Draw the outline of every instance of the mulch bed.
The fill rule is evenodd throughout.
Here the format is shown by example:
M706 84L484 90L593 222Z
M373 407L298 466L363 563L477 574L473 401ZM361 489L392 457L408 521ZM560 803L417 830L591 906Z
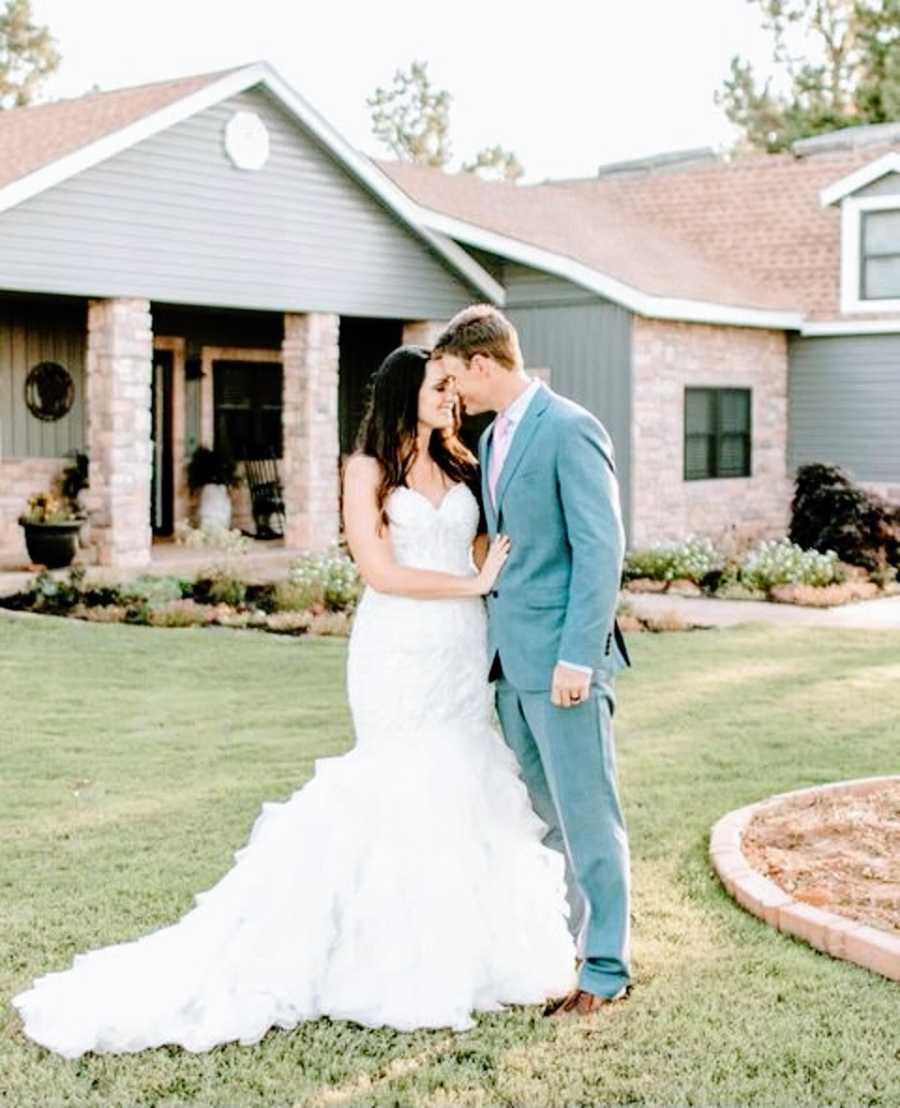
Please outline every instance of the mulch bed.
M762 810L752 821L743 836L742 850L750 865L798 900L890 932L900 932L900 781L892 781L861 793L836 791L796 798Z

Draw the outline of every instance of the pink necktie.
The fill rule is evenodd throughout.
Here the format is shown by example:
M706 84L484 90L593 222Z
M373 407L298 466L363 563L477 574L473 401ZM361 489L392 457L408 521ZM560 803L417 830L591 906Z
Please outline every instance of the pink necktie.
M496 489L499 478L508 449L510 434L510 420L502 413L497 416L492 437L489 473L489 487L493 503L496 507Z

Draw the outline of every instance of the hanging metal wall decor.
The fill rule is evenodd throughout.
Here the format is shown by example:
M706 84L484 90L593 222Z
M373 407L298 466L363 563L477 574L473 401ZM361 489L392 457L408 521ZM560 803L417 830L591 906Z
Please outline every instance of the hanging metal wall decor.
M45 361L37 364L30 370L25 383L25 398L29 411L37 418L43 421L56 421L66 415L70 410L74 401L74 382L69 372L59 363Z

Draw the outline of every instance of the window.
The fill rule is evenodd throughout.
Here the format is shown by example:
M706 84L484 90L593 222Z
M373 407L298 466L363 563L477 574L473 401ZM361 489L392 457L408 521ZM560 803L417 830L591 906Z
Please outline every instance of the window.
M227 449L236 457L267 457L272 450L276 458L282 457L282 400L283 374L281 365L268 362L245 362L215 361L214 370L215 443L217 447Z
M883 299L900 297L900 211L894 210L862 211L861 231L860 299Z
M726 388L686 388L685 395L684 474L685 480L751 476L751 390Z

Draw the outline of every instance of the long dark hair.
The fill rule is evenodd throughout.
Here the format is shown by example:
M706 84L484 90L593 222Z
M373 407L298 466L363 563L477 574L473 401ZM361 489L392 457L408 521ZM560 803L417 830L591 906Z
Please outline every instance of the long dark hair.
M394 488L406 485L408 475L417 455L419 393L425 380L426 368L431 352L422 346L404 345L389 353L370 380L367 409L359 430L356 445L357 452L376 459L380 463L382 478L376 494L383 525L388 523L385 508L387 497ZM459 438L460 421L458 411L453 425L445 430L435 430L430 437L428 451L431 458L451 481L464 483L477 490L477 460Z

